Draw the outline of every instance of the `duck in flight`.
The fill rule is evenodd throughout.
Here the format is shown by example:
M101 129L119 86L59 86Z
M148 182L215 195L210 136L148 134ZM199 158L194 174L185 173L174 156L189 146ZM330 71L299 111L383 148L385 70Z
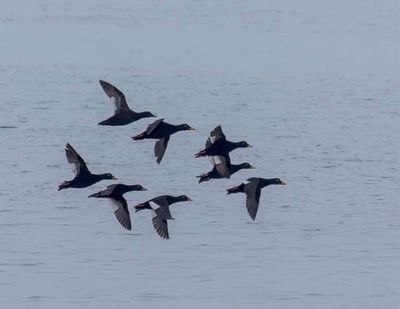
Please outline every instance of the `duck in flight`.
M213 179L230 178L231 175L242 169L254 169L255 167L246 162L239 164L231 164L229 155L227 153L226 157L222 156L209 156L211 162L213 166L213 168L210 172L204 173L201 175L197 176L199 179L199 183Z
M235 142L228 141L225 135L222 130L221 125L218 125L215 129L211 131L210 136L207 140L205 149L195 154L195 157L213 156L220 155L227 157L230 152L238 148L253 147L245 141Z
M110 201L116 217L119 222L125 229L130 230L132 229L130 215L127 202L123 195L128 192L135 191L146 191L146 189L140 185L113 184L108 186L103 190L88 196L89 197L104 198L108 198Z
M132 137L133 140L154 139L158 139L155 145L154 152L156 159L157 157L156 161L159 165L164 155L171 135L179 131L195 130L187 124L174 125L164 122L164 118L157 120L148 126L147 130L136 136Z
M86 163L82 158L68 142L65 149L66 155L67 160L71 165L75 174L75 178L70 181L65 181L59 186L58 191L68 188L81 188L88 187L102 180L110 179L111 180L116 180L117 178L113 176L113 175L109 173L101 174L92 174L87 167Z
M152 113L148 111L142 112L137 113L130 109L126 101L125 96L119 89L107 82L100 80L100 83L104 91L110 98L114 102L115 108L114 115L107 119L98 123L100 125L116 126L120 126L128 124L146 117L156 117Z
M156 231L160 237L165 239L169 239L169 234L167 220L174 220L170 212L169 206L177 202L193 201L185 195L178 196L164 195L163 196L159 196L148 201L138 205L134 207L136 212L145 209L150 209L152 214L152 220L153 226Z
M243 183L239 186L227 189L227 194L237 193L241 192L246 194L246 206L248 213L252 220L255 220L259 205L261 193L261 189L267 186L272 185L287 185L283 181L278 178L267 179L263 178L252 177L252 178L247 179L248 183Z

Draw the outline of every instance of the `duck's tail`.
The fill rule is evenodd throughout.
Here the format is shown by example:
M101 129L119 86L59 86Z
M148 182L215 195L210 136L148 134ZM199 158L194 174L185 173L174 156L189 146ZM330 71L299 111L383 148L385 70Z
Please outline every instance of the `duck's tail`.
M206 150L203 150L195 154L196 159L197 158L200 157L202 157L206 156Z
M244 192L244 184L242 183L241 185L231 188L227 189L227 194L237 193L242 192Z
M68 187L70 183L69 181L64 181L63 183L59 185L58 190L59 191L63 189L69 188Z
M200 178L198 182L200 183L206 181L210 180L209 175L209 173L205 173L203 174L195 177Z
M136 212L137 212L144 209L148 208L147 206L146 208L146 203L141 203L143 204L139 204L135 206L134 205L135 211Z
M146 132L144 132L140 134L131 138L134 140L143 140L146 136Z

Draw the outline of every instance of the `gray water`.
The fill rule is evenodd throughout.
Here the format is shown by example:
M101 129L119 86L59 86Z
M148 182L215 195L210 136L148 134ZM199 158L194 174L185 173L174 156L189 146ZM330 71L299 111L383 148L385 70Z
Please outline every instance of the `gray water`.
M0 140L1 144L0 223L0 308L188 308L396 308L400 306L400 271L399 152L400 112L399 1L220 1L84 1L20 1L2 0L0 4ZM112 172L123 183L144 185L149 191L126 194L130 207L160 194L188 194L194 202L176 204L170 208L176 220L169 223L171 240L161 240L152 228L150 212L132 213L133 231L128 233L121 228L106 201L87 199L88 195L113 182L104 181L86 189L57 191L58 184L73 177L64 154L65 142L70 142L87 162L93 172ZM125 94L131 107L137 111L150 110L170 123L187 123L196 128L195 132L180 132L172 137L163 161L159 167L153 157L153 141L133 142L130 137L143 131L151 120L143 120L124 127L101 127L96 124L112 115L113 108L97 82L101 78L118 86ZM210 130L219 123L230 140L247 140L254 148L237 150L231 154L234 162L248 161L258 169L241 171L228 180L216 180L198 185L195 176L211 169L208 159L195 159L193 154L202 149ZM247 215L243 195L226 195L224 190L254 176L279 177L289 185L269 187L263 190L259 212L254 223Z

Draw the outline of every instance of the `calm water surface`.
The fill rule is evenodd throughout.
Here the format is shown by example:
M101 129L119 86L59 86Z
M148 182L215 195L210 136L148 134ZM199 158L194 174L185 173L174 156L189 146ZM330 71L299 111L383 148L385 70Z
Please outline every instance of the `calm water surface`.
M398 37L398 5L396 1L385 1L377 8L369 1L324 5L314 1L264 4L260 2L189 3L88 1L84 3L45 0L36 3L4 1L1 17L0 104L1 183L0 198L0 308L183 308L226 307L249 308L397 308L400 304L400 280L399 143L400 119ZM130 207L160 194L188 194L194 202L177 204L170 208L176 220L169 223L171 239L167 242L155 235L148 212L132 213L133 232L126 232L118 224L107 201L88 199L88 195L113 182L104 181L86 189L56 192L58 183L73 178L62 148L69 141L87 162L93 172L111 172L125 183L141 183L149 191L127 193ZM145 119L123 127L99 127L96 123L111 116L113 109L97 80L104 79L118 86L125 94L132 108L139 111L150 110L170 123L187 123L196 128L195 132L180 132L172 137L162 164L157 166L153 157L153 141L133 142L130 137L143 131L150 121ZM231 156L233 162L249 162L258 169L241 171L228 180L215 180L199 185L195 176L211 169L208 159L195 159L193 154L201 149L210 130L219 123L231 140L247 140L254 148L236 150ZM289 185L264 188L257 220L253 223L246 213L243 195L226 195L224 190L252 176L279 177Z

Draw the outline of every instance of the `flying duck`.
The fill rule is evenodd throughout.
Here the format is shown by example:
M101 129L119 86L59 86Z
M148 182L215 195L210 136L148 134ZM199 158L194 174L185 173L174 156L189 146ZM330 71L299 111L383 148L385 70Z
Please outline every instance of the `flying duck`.
M146 191L146 189L140 185L113 184L108 186L103 190L88 196L88 197L105 198L109 199L114 210L114 214L119 222L125 229L130 230L132 229L129 210L127 202L123 195L124 194L131 191Z
M147 111L138 113L131 110L128 105L126 101L125 96L119 89L107 82L100 80L100 83L104 91L110 98L114 102L115 108L114 115L107 119L98 123L100 125L116 126L120 126L128 124L146 117L156 117L151 112Z
M239 186L227 189L227 194L236 193L242 192L246 194L246 206L248 213L252 220L255 220L260 200L261 190L263 188L270 185L287 185L278 178L267 179L263 178L252 177L252 178L247 179L248 183L243 183Z
M164 155L171 135L179 131L190 130L195 130L187 124L174 125L164 122L164 118L157 120L148 126L146 131L136 136L132 137L133 140L154 139L158 139L155 145L154 152L156 159L157 157L156 161L159 165Z
M228 141L222 130L221 125L218 125L215 129L211 131L210 136L207 140L205 149L195 154L195 157L213 156L217 155L221 155L226 157L228 153L238 148L253 147L245 141L235 142Z
M176 202L193 201L185 195L178 196L162 195L164 196L159 196L141 204L135 206L135 213L143 209L150 209L152 213L152 221L154 228L160 237L165 239L169 239L169 234L168 229L167 220L174 220L170 212L169 206Z
M68 142L65 149L66 155L67 160L71 165L75 174L75 178L70 181L65 181L59 186L58 191L68 188L82 188L90 186L102 180L108 179L117 180L113 175L109 173L101 174L92 174L87 167L86 163L78 153L74 149Z
M239 164L231 164L229 155L227 153L227 157L221 156L209 156L210 160L214 168L209 172L205 173L196 177L200 178L199 183L210 180L211 179L230 178L231 175L242 169L255 169L247 162Z

